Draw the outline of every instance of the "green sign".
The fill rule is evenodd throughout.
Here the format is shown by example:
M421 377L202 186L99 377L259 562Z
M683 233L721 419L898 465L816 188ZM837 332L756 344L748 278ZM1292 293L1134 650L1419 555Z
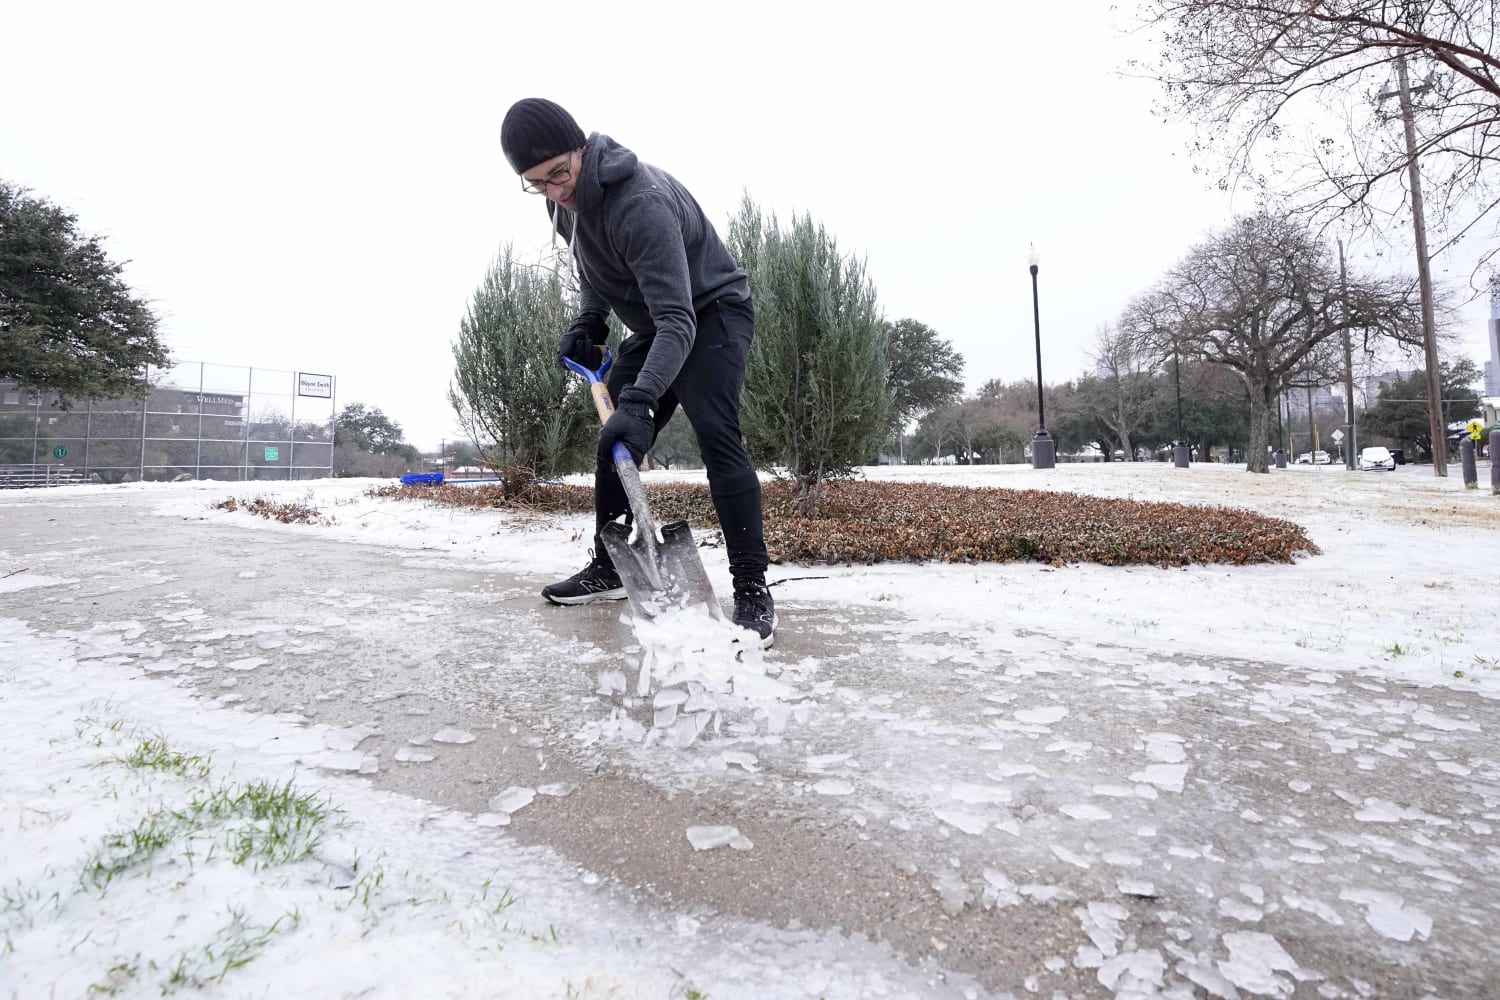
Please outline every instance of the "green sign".
M59 445L54 448L52 453L54 458L61 460L66 458L68 454L68 449L64 446Z
M279 461L279 447L264 447L264 460L270 462Z

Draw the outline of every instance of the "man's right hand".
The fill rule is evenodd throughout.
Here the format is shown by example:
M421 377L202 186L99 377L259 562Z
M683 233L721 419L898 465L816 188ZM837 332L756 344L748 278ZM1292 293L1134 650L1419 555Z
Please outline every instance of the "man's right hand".
M586 332L579 330L571 330L560 335L558 356L560 365L565 357L591 370L596 370L602 362L602 355L599 349L601 344L597 342Z

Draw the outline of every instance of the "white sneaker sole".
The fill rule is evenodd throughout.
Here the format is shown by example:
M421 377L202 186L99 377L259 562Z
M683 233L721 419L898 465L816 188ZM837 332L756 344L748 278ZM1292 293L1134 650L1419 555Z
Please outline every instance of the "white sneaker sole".
M542 596L548 601L555 604L567 606L573 606L608 600L622 600L627 598L626 590L622 587L573 597L561 597L550 595L544 592Z

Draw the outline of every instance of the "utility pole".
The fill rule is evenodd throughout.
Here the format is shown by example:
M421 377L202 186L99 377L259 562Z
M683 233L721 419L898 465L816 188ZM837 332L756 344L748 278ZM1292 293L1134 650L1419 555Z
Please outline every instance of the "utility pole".
M1357 461L1356 421L1352 364L1352 351L1350 330L1348 324L1347 287L1344 248L1342 238L1338 242L1340 266L1340 295L1341 317L1343 323L1342 342L1344 365L1346 407L1349 423L1348 446L1345 457L1346 468L1355 470Z
M1425 227L1425 220L1415 133L1413 107L1404 53L1395 58L1398 88L1394 95L1398 98L1402 116L1407 157L1422 313L1430 432L1435 476L1447 477L1446 430L1444 421L1435 328L1433 293ZM1380 101L1393 95L1387 90L1377 96ZM1424 83L1414 91L1420 93L1430 88Z

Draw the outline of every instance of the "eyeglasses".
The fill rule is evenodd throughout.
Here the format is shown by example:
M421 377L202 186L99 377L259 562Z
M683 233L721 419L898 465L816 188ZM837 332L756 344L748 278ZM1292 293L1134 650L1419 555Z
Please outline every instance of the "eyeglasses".
M572 158L571 153L567 160L552 169L544 179L538 180L522 177L523 189L526 193L538 194L544 194L549 186L558 186L566 183L572 177L571 162Z

